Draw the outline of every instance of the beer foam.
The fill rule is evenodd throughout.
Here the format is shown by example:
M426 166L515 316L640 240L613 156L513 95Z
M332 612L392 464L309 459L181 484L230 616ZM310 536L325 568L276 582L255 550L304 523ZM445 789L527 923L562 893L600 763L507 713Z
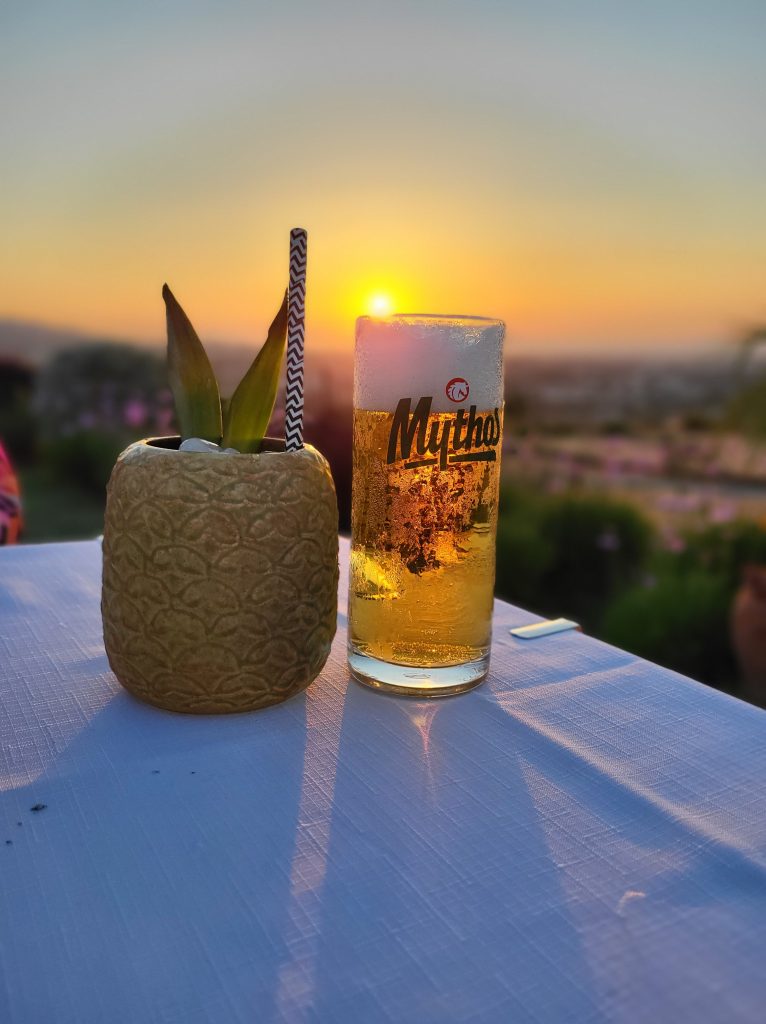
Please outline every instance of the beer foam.
M503 348L504 324L498 320L460 316L437 317L428 315L411 314L380 318L363 316L357 320L356 333L354 391L354 407L372 411L394 411L400 399L410 397L414 400L426 396L433 397L432 412L448 412L474 404L480 410L501 406L503 399ZM463 381L468 383L468 396L464 397ZM448 396L448 387L453 397Z

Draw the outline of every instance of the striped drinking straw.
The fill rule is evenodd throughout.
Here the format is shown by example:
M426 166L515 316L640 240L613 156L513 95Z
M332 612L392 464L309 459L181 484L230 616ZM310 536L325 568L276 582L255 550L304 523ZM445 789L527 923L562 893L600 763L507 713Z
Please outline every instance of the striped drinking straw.
M300 228L293 228L290 234L290 264L288 306L286 397L285 406L285 438L287 451L295 451L303 448L304 361L305 305L307 241L307 232Z

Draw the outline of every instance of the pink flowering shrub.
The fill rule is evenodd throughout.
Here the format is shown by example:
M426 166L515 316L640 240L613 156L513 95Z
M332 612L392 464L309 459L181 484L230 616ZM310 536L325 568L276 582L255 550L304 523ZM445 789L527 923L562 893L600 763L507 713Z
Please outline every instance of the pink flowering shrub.
M172 397L167 388L165 364L159 354L128 345L114 343L85 344L58 352L39 373L33 405L38 415L43 440L49 442L91 430L128 439L157 432L160 422L168 426L168 413L172 411Z
M88 489L102 493L117 455L128 443L141 437L175 432L172 397L167 386L165 363L159 354L129 345L103 343L79 346L57 353L39 374L33 404L38 418L44 456L59 475Z

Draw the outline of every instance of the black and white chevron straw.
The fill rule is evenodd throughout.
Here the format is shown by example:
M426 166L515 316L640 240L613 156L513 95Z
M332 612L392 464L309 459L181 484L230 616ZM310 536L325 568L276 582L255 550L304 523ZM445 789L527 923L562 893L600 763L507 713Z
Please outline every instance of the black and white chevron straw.
M295 451L303 448L304 358L305 305L306 282L307 232L302 228L293 228L290 234L290 267L288 301L286 397L285 406L285 438L287 451Z

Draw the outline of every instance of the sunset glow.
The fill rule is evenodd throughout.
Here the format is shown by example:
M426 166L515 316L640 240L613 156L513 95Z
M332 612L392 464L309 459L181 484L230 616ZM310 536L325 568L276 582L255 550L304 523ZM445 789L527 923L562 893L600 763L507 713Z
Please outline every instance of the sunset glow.
M369 311L371 315L383 317L390 315L393 311L393 303L390 297L385 294L379 293L372 296L369 302Z
M440 6L440 43L433 47L433 10L417 4L399 18L329 13L320 5L302 5L298 19L275 8L267 17L257 5L234 5L224 19L211 9L138 1L124 18L92 18L87 3L64 15L55 5L15 4L0 33L0 68L8 103L0 120L4 151L0 316L59 325L109 338L161 340L165 331L160 286L167 279L205 340L251 340L264 335L286 283L288 230L298 223L309 230L307 338L311 346L351 350L355 316L414 309L501 317L515 346L535 350L636 347L651 349L725 343L742 324L763 320L766 241L760 213L766 206L765 64L758 44L766 32L766 6L736 13L735 5L691 19L672 1L659 20L642 7L614 5L596 14L567 3L529 7L523 17L514 3ZM284 59L290 41L289 89Z

